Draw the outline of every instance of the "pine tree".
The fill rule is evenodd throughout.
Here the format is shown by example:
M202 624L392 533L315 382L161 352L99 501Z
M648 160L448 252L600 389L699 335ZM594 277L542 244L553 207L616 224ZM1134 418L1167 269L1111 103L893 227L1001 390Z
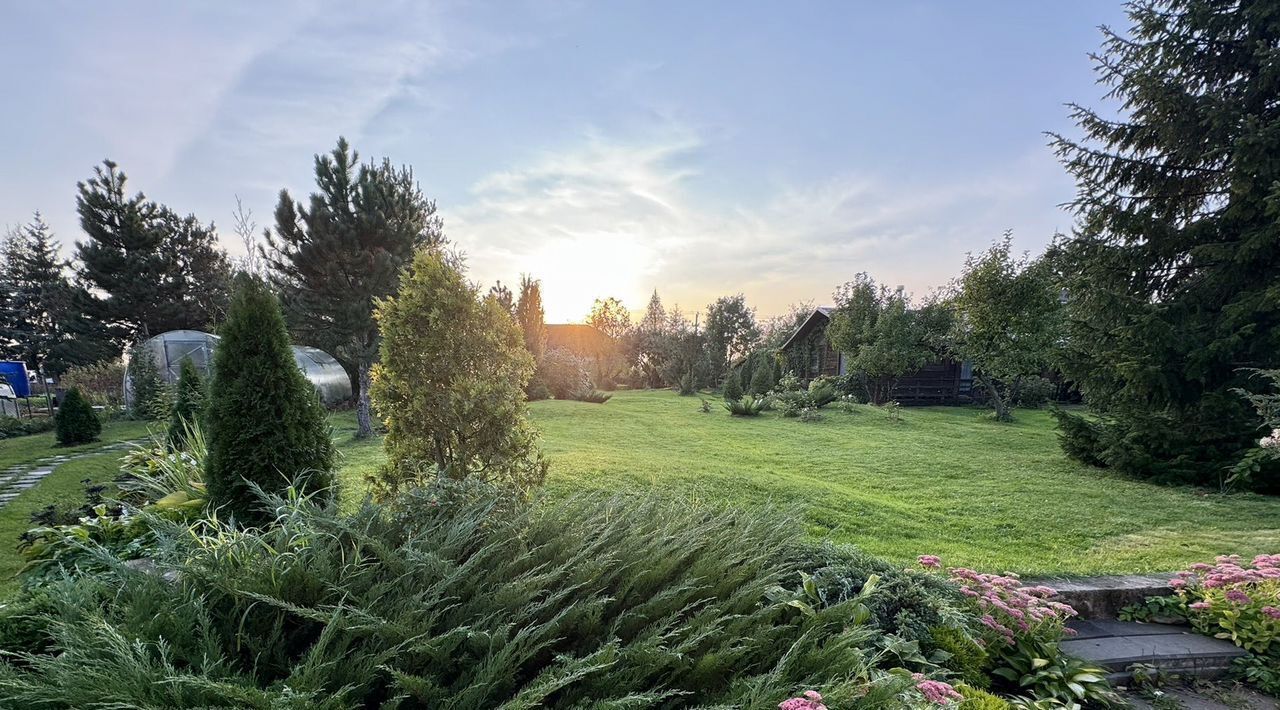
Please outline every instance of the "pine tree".
M546 348L547 334L544 309L542 303L540 282L528 275L521 274L520 291L514 312L517 323L521 329L526 347L533 356L536 362L540 362Z
M147 199L142 193L126 197L126 176L112 161L104 161L90 180L78 184L77 208L82 229L89 239L77 243L79 275L83 287L79 297L86 315L105 326L119 345L131 337L148 337L175 329L207 329L222 316L228 295L230 264L218 245L214 227L201 225L194 216L180 217L167 207Z
M437 248L445 242L435 204L422 195L410 168L394 168L390 162L360 164L358 155L341 136L331 154L315 156L316 189L305 208L282 189L275 215L276 231L268 236L269 251L267 257L273 283L280 292L291 328L305 341L328 350L356 372L358 438L373 434L369 395L371 368L379 353L379 331L373 314L376 300L396 293L400 273L420 247Z
M376 314L383 334L381 358L374 370L373 392L376 405L389 430L385 442L389 462L379 481L383 493L441 479L478 479L525 491L543 481L547 467L536 447L536 433L528 423L524 389L534 369L533 359L524 346L521 330L493 298L481 299L457 266L435 250L422 249L404 275L400 290L394 297L380 301Z
M188 431L197 424L205 402L205 383L196 367L190 358L184 358L181 363L174 401L170 414L167 435L168 444L172 449L179 450L185 448Z
M269 514L251 487L255 484L267 492L280 492L293 483L302 494L315 494L322 501L333 500L333 447L325 412L314 389L296 364L280 305L264 284L245 273L235 278L235 290L215 354L213 376L209 384L205 419L208 454L205 473L211 507L229 512L246 525L269 522Z
M1119 116L1073 105L1073 115L1084 135L1081 141L1054 135L1054 144L1068 171L1076 178L1078 227L1055 256L1069 289L1066 374L1081 387L1089 404L1103 416L1097 454L1103 461L1125 471L1171 481L1211 482L1252 443L1256 419L1232 388L1246 386L1245 368L1274 368L1280 365L1280 298L1276 294L1276 274L1280 272L1280 124L1280 84L1280 15L1273 0L1222 3L1205 0L1140 0L1129 5L1130 30L1126 36L1104 29L1103 53L1096 57L1098 75L1121 110Z
M515 303L512 291L499 280L490 289L488 295L496 301L505 311L514 316L515 314Z
M102 426L101 422L89 401L82 395L78 388L72 388L65 394L55 416L55 433L57 442L64 446L72 446L91 442L97 440L101 432Z

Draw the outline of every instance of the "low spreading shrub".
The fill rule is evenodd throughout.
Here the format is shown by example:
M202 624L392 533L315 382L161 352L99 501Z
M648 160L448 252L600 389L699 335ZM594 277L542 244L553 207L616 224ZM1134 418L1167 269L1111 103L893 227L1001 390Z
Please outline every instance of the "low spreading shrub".
M366 505L347 517L300 499L273 498L274 525L250 530L211 520L191 528L153 519L157 540L149 566L113 563L70 584L48 584L17 600L30 612L22 624L0 611L0 650L14 654L0 666L0 693L18 707L248 707L253 708L690 706L773 707L809 687L834 707L908 708L939 689L925 677L882 667L864 597L803 608L766 601L774 591L796 585L799 570L783 561L801 541L791 515L749 514L647 500L586 497L532 506L472 486L408 492L385 506ZM85 546L112 560L92 539Z
M574 393L572 399L583 402L601 404L607 402L612 396L612 394L592 388L589 388L584 390Z
M1262 655L1275 651L1280 655L1280 554L1255 556L1250 562L1245 562L1237 555L1216 557L1214 564L1198 563L1179 573L1170 583L1176 594L1186 605L1187 615L1193 627L1202 633L1229 640L1249 652Z
M97 440L102 431L102 423L90 403L82 395L78 389L73 388L67 392L59 406L55 418L56 439L60 445L69 446L87 443Z
M55 430L57 420L53 417L38 417L22 418L0 415L0 440L40 433Z
M1062 449L1069 457L1093 466L1104 467L1106 463L1102 456L1102 428L1097 422L1082 415L1073 414L1061 409L1054 408L1051 413L1057 423L1059 431L1059 442Z

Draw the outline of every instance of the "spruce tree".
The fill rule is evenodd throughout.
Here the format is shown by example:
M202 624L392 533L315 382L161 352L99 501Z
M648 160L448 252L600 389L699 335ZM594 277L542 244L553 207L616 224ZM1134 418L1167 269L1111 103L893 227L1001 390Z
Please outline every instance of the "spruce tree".
M305 341L328 350L356 373L358 438L373 435L369 395L371 368L379 353L379 330L373 314L376 301L396 293L401 272L418 248L443 246L445 240L434 202L423 197L410 168L394 168L390 162L360 164L358 155L341 136L331 154L314 156L317 191L311 194L306 208L283 189L275 213L276 231L267 235L270 251L266 254L272 280L281 295L291 328Z
M280 492L293 483L302 494L316 494L323 501L332 500L334 452L325 412L314 389L295 362L283 315L276 299L262 282L244 273L235 278L235 289L215 356L205 416L208 456L205 473L211 507L233 514L237 520L250 525L269 522L269 513L251 487L255 484L266 492Z
M205 382L190 358L184 358L181 363L173 407L171 408L167 434L167 440L170 447L179 451L185 447L188 431L197 424L205 402Z
M29 223L13 232L6 247L5 271L12 290L8 306L12 314L1 327L3 331L0 336L14 343L13 356L24 361L32 371L58 374L66 367L56 362L55 351L64 338L63 307L70 285L64 272L65 264L59 257L59 247L48 226L37 211Z
M1140 0L1129 5L1130 31L1123 35L1104 28L1104 48L1096 60L1100 81L1118 105L1119 114L1072 106L1084 138L1052 137L1066 168L1076 178L1078 226L1056 256L1069 293L1065 373L1081 387L1089 404L1101 415L1098 458L1124 471L1171 481L1212 483L1251 444L1257 420L1232 387L1248 387L1245 369L1280 367L1280 301L1275 292L1280 268L1280 124L1280 16L1274 1Z
M57 442L64 446L72 446L96 441L101 433L102 425L100 420L89 401L81 393L79 389L72 387L64 396L55 416L55 433Z
M141 193L126 196L126 176L112 161L104 161L90 180L78 184L77 208L82 229L89 239L77 243L78 265L86 314L108 328L118 344L134 336L149 337L174 329L206 329L220 318L226 304L230 274L230 264L218 245L213 225L203 226L194 216L180 217L169 208L148 199Z

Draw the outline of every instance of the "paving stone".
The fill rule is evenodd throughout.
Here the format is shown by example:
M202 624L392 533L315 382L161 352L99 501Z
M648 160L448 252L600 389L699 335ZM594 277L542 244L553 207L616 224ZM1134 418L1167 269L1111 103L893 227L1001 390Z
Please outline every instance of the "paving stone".
M1049 578L1033 580L1028 583L1045 585L1060 591L1060 600L1074 607L1082 619L1113 619L1123 607L1143 601L1146 597L1168 595L1173 593L1167 582L1176 575L1164 574L1107 576L1083 578Z
M1184 625L1157 624L1153 623L1124 622L1113 620L1075 620L1070 623L1070 627L1077 632L1071 640L1082 640L1105 637L1125 636L1132 637L1158 635L1179 635L1188 633L1190 629Z

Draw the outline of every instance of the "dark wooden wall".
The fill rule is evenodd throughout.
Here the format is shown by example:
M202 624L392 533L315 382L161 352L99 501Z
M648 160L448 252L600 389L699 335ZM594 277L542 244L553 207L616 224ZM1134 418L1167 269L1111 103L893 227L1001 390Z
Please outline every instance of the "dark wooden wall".
M941 360L926 365L918 371L902 376L894 389L892 397L902 405L911 406L966 404L972 402L972 379L970 370L954 360ZM826 321L818 320L808 329L823 333L817 340L820 344L803 377L806 381L819 376L837 376L839 372L839 355L825 336Z

